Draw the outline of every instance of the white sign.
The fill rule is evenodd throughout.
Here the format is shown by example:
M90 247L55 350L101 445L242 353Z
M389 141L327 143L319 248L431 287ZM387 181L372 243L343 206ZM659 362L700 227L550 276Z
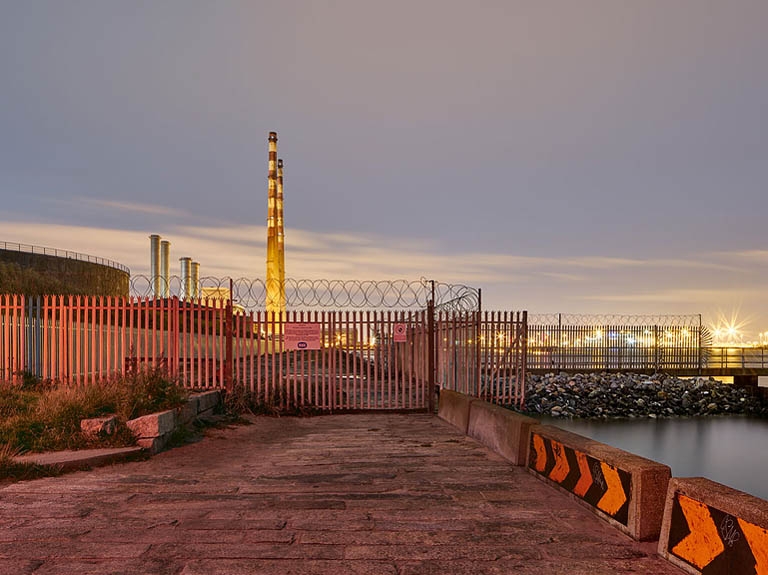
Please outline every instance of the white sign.
M284 349L288 351L295 350L318 350L322 349L321 333L321 323L284 323Z
M393 339L395 343L400 343L407 342L407 325L403 323L398 323L394 325Z

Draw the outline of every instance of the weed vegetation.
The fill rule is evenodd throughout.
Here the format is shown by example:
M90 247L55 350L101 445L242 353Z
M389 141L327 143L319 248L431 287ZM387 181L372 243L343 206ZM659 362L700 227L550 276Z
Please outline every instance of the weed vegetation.
M247 414L254 415L281 416L281 415L304 416L317 415L321 411L313 407L299 404L292 396L283 389L275 389L268 395L263 391L257 393L248 389L242 384L236 383L231 390L224 395L224 411L231 416L242 420L242 416Z
M133 445L135 441L125 422L136 417L181 406L186 400L188 392L161 369L149 369L133 375L118 377L83 386L64 386L41 381L26 375L20 384L0 383L0 459L5 452L5 463L13 460L11 455L28 451L44 451ZM81 419L101 417L109 414L117 414L118 422L116 433L108 436L90 437L80 432ZM0 460L0 469L5 467Z

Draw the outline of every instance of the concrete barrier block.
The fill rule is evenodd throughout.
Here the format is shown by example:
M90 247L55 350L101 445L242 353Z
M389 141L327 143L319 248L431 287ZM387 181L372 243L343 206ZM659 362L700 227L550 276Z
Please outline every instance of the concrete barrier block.
M174 430L176 422L176 413L173 409L144 416L131 420L126 423L129 428L137 438L149 438L161 436L170 433Z
M537 426L531 430L531 443L528 468L535 476L568 493L606 520L635 539L646 541L659 538L671 469L667 466L553 426Z
M725 573L732 575L768 573L768 501L750 495L704 478L673 478L669 484L658 551L660 555L687 572L694 574Z
M442 389L439 394L438 411L438 417L446 421L466 434L468 433L470 405L476 398L452 390Z
M476 439L515 465L526 465L531 428L539 424L538 420L518 414L507 409L479 400L471 402L469 412L468 435Z
M221 393L217 389L194 395L198 398L198 413L210 410L215 408L221 403Z
M166 443L169 436L167 434L162 436L143 438L137 440L137 445L142 448L149 451L153 454L160 452L164 448Z
M178 408L177 420L180 425L188 425L197 418L199 410L199 398L195 395L191 395L183 407Z

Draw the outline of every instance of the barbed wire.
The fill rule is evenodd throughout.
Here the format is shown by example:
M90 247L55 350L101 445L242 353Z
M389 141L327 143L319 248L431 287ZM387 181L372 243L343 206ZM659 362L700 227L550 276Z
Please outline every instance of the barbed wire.
M426 308L431 297L434 283L435 308L449 310L470 310L477 309L479 298L477 289L467 286L422 279L417 281L401 280L352 280L300 279L286 278L285 283L285 301L287 309L347 308L364 309L401 309ZM163 297L228 299L231 281L233 302L246 309L258 309L266 307L269 297L274 297L264 279L201 277L196 284L179 276L171 276L166 280L159 276L136 275L131 277L130 286L131 295L139 297Z
M652 326L675 327L698 327L702 324L700 314L677 315L641 315L619 314L560 314L556 313L544 314L534 314L528 313L528 325L541 325L552 326L556 325L589 326Z

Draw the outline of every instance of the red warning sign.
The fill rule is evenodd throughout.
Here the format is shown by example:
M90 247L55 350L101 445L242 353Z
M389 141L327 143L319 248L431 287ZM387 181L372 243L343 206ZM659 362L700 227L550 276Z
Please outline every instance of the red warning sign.
M407 342L407 325L403 323L398 323L394 325L393 339L395 343L400 343Z

